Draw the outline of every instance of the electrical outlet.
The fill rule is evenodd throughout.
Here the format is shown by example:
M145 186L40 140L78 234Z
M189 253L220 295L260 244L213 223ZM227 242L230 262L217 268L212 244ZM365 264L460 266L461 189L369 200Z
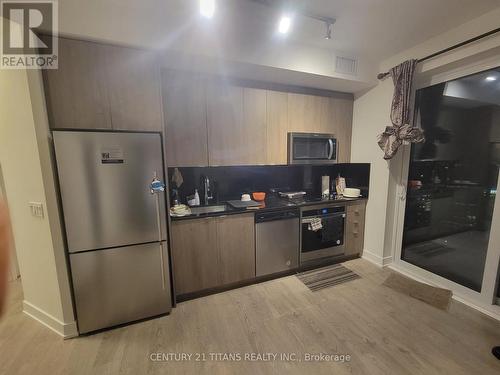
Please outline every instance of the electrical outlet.
M44 212L42 203L38 202L29 202L29 206L31 211L32 216L43 218L44 216Z

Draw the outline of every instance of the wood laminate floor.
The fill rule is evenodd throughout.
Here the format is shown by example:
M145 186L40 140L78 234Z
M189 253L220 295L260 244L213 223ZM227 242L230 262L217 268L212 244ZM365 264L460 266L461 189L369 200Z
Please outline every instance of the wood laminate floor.
M361 259L344 263L363 278L312 293L296 278L292 276L182 303L168 316L80 338L65 340L21 312L22 293L19 282L13 283L8 309L0 324L0 374L18 375L97 374L267 374L391 374L500 374L500 362L490 354L491 346L500 345L500 323L460 303L453 302L449 312L440 310L381 285L390 270L382 270ZM245 353L294 353L300 361L245 361ZM350 362L304 361L306 353L346 354L350 356ZM151 353L193 354L190 361L151 361ZM210 353L235 353L243 356L241 361L210 360ZM205 353L207 361L195 362L196 353Z

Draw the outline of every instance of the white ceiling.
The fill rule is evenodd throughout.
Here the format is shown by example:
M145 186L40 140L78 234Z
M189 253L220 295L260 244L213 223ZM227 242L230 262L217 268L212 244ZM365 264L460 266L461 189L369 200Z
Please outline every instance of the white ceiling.
M245 78L275 77L280 81L288 81L292 84L308 85L326 89L356 92L373 85L381 62L400 52L496 8L500 8L500 0L291 0L287 2L292 12L298 9L323 16L336 18L332 40L324 40L325 25L296 13L290 34L284 37L276 33L277 23L282 12L279 6L270 7L248 0L216 0L217 6L215 16L211 20L202 19L199 14L199 0L60 0L59 5L59 28L62 35L140 46L164 49L170 53L172 65L182 69L190 69L184 63L194 61L196 66L207 66L206 58L214 60L211 70L220 73L230 73L234 70ZM358 76L346 76L335 71L335 55L358 58ZM275 0L275 4L281 4L281 0Z
M378 63L404 50L421 43L430 38L468 21L500 6L500 0L292 0L288 1L268 0L275 5L274 9L249 0L218 0L219 11L223 18L214 17L213 22L233 23L247 32L254 32L256 36L266 35L270 38L276 37L275 32L280 14L284 11L295 15L291 32L286 38L291 41L341 52L350 55L369 59ZM333 39L324 40L325 27L323 23L301 15L301 10L322 16L335 18L337 20L333 28ZM183 0L184 5L194 0ZM173 0L172 6L180 2ZM220 8L227 8L226 13Z
M211 30L223 32L216 35L222 42L226 39L241 38L241 42L248 42L250 38L267 44L272 38L277 42L276 27L283 8L290 14L295 14L292 30L280 43L293 42L342 52L358 57L366 58L378 63L400 52L496 8L500 6L500 0L283 0L267 0L276 6L270 7L248 0L215 0L217 5L215 17L205 23L212 23ZM101 3L112 3L116 5L116 18L120 17L120 8L131 10L138 7L153 9L158 17L163 19L163 29L171 31L173 35L197 30L199 26L198 8L199 0L100 0ZM337 20L333 28L333 39L324 40L325 25L318 21L302 16L300 10L322 16L335 18ZM64 7L64 2L74 3L67 0L59 4ZM96 0L88 0L88 4ZM204 28L203 32L211 32ZM150 21L156 22L157 18ZM281 4L287 4L285 8Z
M430 38L468 21L500 6L500 0L308 0L290 2L300 4L310 12L338 19L333 29L333 37L331 41L321 38L324 34L324 27L321 23L300 17L296 32L291 35L293 39L323 47L350 52L356 55L368 57L374 61L380 62L404 50L421 43Z

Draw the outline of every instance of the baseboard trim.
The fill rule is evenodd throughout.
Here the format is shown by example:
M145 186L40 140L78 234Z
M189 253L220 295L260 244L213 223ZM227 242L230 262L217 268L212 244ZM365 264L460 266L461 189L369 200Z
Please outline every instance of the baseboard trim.
M24 313L53 331L58 334L65 339L72 338L78 336L78 333L76 321L68 323L64 323L27 301L23 299L23 313Z
M392 256L382 257L369 251L365 249L366 250L363 250L362 258L380 267L385 267L391 264L392 262Z
M477 304L473 302L467 300L459 296L453 294L452 298L457 301L466 305L496 320L500 321L500 308L498 308L499 312L492 311Z

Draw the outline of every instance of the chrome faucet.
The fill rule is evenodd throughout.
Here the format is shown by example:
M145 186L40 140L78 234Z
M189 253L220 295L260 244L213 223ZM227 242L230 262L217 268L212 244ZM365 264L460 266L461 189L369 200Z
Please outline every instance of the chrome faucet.
M210 181L208 177L209 176L203 176L203 180L204 198L204 205L208 205L210 200L213 199L212 190L211 192L210 185Z

